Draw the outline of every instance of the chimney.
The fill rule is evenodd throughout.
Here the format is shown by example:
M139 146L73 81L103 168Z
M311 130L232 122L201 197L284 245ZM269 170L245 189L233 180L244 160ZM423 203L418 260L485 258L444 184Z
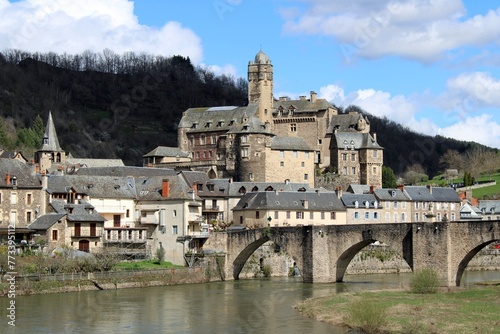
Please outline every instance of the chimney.
M337 186L335 191L337 195L338 198L340 199L342 196L342 188L341 186Z
M162 192L161 194L163 198L167 198L169 195L170 188L170 184L169 179L163 179L162 182Z
M397 189L402 190L400 191L404 191L404 184L399 184L398 186L397 184Z
M304 200L303 201L303 205L304 209L308 209L308 200L306 199Z
M302 100L306 100L306 96L299 96L299 99Z
M371 135L373 135L373 138L376 143L377 141L377 135L375 132Z
M317 93L313 91L311 91L310 94L310 102L315 102L317 98Z
M376 188L376 186L372 185L370 185L369 193L372 194L374 194L374 192Z
M5 179L7 185L10 185L11 183L11 177L9 173L7 173Z
M430 194L432 194L432 186L431 185L427 185L428 191L429 189Z

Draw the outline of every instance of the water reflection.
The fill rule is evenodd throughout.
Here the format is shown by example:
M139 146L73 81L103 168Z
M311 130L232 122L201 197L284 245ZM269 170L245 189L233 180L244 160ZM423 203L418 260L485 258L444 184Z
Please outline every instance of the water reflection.
M205 284L145 288L27 296L16 297L17 326L13 332L34 333L107 333L111 332L130 333L297 333L305 332L320 333L345 333L345 330L306 318L293 309L293 306L308 298L322 297L334 294L367 290L389 289L408 286L411 274L385 274L381 275L347 275L345 283L319 284L303 284L300 278L285 278L245 280ZM481 281L500 281L499 271L488 272L466 272L463 279L465 286ZM6 310L9 300L1 297L0 304L1 310ZM0 324L2 330L7 327L6 317L2 316L4 323Z

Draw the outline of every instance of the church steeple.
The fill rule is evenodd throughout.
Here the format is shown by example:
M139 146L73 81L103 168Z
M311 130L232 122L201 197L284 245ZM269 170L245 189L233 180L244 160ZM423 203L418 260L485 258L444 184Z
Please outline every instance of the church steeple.
M273 97L273 66L268 56L261 50L260 50L255 57L254 62L250 61L248 65L248 101L252 104L258 104L258 116L263 123L269 122L271 124L272 119Z
M51 167L53 163L65 163L65 152L61 149L56 132L51 112L49 110L49 114L44 135L43 135L41 148L35 153L35 161L38 165L39 172L47 172Z
M60 147L58 139L53 121L51 111L49 111L49 115L44 135L42 141L42 145L39 151L62 151L61 147Z

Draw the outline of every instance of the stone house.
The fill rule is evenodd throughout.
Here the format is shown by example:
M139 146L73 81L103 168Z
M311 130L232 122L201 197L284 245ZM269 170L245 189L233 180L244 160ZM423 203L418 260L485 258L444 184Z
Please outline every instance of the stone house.
M8 230L8 226L15 227L15 236L16 240L29 240L29 234L28 225L36 219L41 212L43 204L43 192L39 177L35 173L34 165L25 163L16 159L0 159L0 170L4 173L2 178L0 178L0 236L1 240L7 240Z
M245 193L233 210L234 226L244 226L248 228L260 228L270 226L289 226L312 225L322 225L343 224L347 224L346 210L338 196L335 192L319 191L315 192L265 191Z
M480 200L479 203L478 209L480 210L481 214L483 220L499 220L500 218L500 200Z
M343 193L341 199L347 211L347 224L363 224L382 223L383 210L376 197L372 194L363 194Z
M386 223L403 223L412 221L411 212L411 199L400 189L385 188L375 189L372 188L373 193L379 204L382 208L381 217L381 222Z
M449 220L456 221L460 219L460 211L461 201L455 189L446 187L418 186L399 186L399 189L403 190L412 201L412 221L417 222L437 222Z

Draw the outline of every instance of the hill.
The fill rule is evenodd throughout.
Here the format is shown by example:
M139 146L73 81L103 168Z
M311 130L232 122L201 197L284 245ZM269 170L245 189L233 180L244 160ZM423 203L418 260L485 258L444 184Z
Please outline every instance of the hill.
M20 131L34 127L37 114L46 122L49 109L52 113L62 148L76 157L99 158L120 158L128 165L141 165L143 155L158 146L177 146L177 125L185 109L198 106L245 105L247 96L247 83L245 79L219 76L204 68L194 67L189 59L179 56L167 58L143 54L128 53L120 56L107 49L98 54L87 52L80 55L31 54L16 50L8 50L0 54L0 115L3 120L3 131L0 127L0 145L8 149L19 148L27 156L31 156L33 147L21 147L13 140ZM379 143L385 148L384 162L398 174L404 172L409 165L420 163L431 177L439 172L439 157L449 149L464 152L479 144L459 141L438 136L434 137L422 135L385 118L379 118L354 106L346 110L358 110L369 117L372 131L377 133Z

